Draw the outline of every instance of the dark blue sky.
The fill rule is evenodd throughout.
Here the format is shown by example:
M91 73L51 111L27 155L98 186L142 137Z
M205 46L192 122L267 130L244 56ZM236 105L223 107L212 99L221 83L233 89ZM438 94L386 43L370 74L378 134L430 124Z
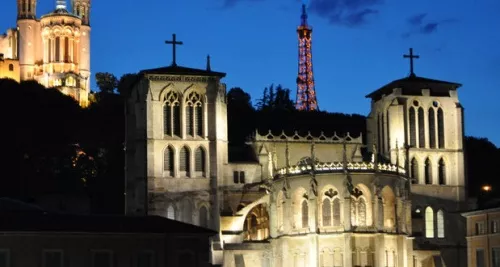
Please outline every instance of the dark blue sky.
M462 103L466 109L466 134L488 138L498 146L500 142L500 106L497 102L500 96L500 0L467 1L445 0L309 0L309 21L313 28L313 59L318 100L321 109L336 112L368 114L371 102L363 96L389 82L409 74L409 63L401 57L411 47L422 57L416 61L415 72L420 76L462 83L459 94ZM297 67L297 39L295 30L300 20L300 0L109 0L105 1L92 1L92 72L111 72L118 76L143 69L169 65L171 61L171 48L163 43L175 32L184 45L178 48L178 65L204 68L207 53L211 55L213 70L227 72L226 82L229 88L239 86L251 94L254 102L261 97L262 89L272 83L281 84L294 92ZM15 26L16 0L4 0L0 12L0 31ZM40 0L37 15L45 14L54 8L56 0Z

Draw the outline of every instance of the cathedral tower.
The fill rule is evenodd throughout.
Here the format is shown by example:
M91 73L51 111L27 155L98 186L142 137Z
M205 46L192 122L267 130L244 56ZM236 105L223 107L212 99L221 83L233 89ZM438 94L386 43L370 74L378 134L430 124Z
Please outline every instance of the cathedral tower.
M189 68L178 66L174 60L171 66L140 71L140 80L133 86L131 95L127 102L126 162L127 198L127 214L141 214L158 215L185 222L215 229L219 227L217 186L224 175L223 168L227 163L227 114L225 85L220 81L226 74L212 71L208 65L206 70ZM173 41L166 42L175 46L183 43L177 41L174 36Z
M465 228L463 219L454 212L466 207L466 189L464 165L464 152L463 141L464 137L463 108L458 97L458 89L461 84L420 77L413 72L413 59L418 58L410 48L410 53L404 57L410 59L410 76L394 81L366 96L372 100L372 106L367 123L369 147L374 147L382 158L407 169L412 198L414 224L413 230L416 236L416 249L425 244L431 243L444 246L441 250L447 266L464 266L446 252L444 247L465 243L462 233ZM451 226L443 229L435 226L442 224Z
M18 18L17 22L19 43L19 50L20 80L26 80L33 79L35 69L35 65L37 50L37 42L41 37L36 33L39 33L39 25L36 20L36 8L37 0L17 0L18 8Z
M307 22L307 18L306 5L303 3L302 8L301 24L297 29L299 44L299 63L298 70L297 85L296 108L299 110L305 110L309 111L318 109L318 105L316 96L313 73L312 56L312 29Z

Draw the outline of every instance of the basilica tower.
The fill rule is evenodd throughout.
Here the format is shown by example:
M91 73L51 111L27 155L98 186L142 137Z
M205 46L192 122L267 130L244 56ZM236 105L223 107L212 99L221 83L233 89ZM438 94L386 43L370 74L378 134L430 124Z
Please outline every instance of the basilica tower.
M71 5L72 3L73 14L81 18L80 35L80 40L79 44L80 48L80 58L79 67L81 75L86 78L85 87L88 90L90 87L90 47L90 37L91 32L90 21L91 0L72 0Z
M35 68L35 63L37 59L37 44L40 39L39 32L39 25L36 20L36 10L37 0L17 0L18 10L17 23L19 43L19 50L20 80L26 80L33 79Z

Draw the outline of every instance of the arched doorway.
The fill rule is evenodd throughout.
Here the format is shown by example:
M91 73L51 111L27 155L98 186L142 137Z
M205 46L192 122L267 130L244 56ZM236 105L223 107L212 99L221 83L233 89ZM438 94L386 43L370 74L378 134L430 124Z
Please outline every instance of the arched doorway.
M267 239L269 236L269 215L267 209L263 204L259 204L250 210L248 214L245 219L243 228L244 232L244 241L258 241Z

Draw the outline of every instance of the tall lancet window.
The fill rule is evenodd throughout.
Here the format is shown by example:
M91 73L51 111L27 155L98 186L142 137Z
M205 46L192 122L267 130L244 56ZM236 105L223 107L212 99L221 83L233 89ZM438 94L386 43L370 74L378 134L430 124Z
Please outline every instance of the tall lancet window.
M434 238L434 215L433 210L431 207L427 207L425 210L425 237L428 238Z
M410 140L410 146L412 147L416 147L416 111L414 107L410 107L409 112L409 122ZM416 102L413 103L418 105L418 102L414 101Z
M164 152L164 172L166 172L168 176L174 177L174 149L170 146L166 148Z
M324 198L322 205L323 224L323 226L331 226L331 202L329 198Z
M410 165L410 172L413 185L414 184L418 183L419 179L418 170L418 163L416 159L417 158L412 158Z
M308 216L308 206L307 199L303 199L301 205L301 223L302 223L301 227L304 228L308 228L309 221Z
M427 158L425 162L425 171L424 176L425 174L425 184L432 184L432 171L431 162L429 158Z
M379 145L380 149L381 152L385 152L385 140L384 123L384 117L383 113L381 114L379 114L379 131L380 141Z
M197 174L203 177L206 177L206 155L205 151L202 147L198 147L195 152L195 170Z
M445 148L445 142L444 123L444 118L443 111L440 107L437 112L438 133L438 142L439 148Z
M180 110L179 93L171 91L167 93L164 102L164 134L170 136L180 136Z
M179 159L179 168L180 174L181 176L190 177L190 154L189 149L185 146L180 150Z
M445 236L444 219L444 214L443 210L438 210L437 215L437 237L440 238L444 238Z
M174 205L168 205L167 212L167 218L173 220L175 220L175 210L173 206Z
M365 226L366 224L366 203L364 198L359 198L358 203L358 225L361 226Z
M418 110L418 115L419 139L418 138L419 144L419 148L425 148L425 124L424 111L422 107L421 106Z
M186 106L185 104L186 112L186 134L193 137L196 136L203 136L203 109L202 98L199 94L195 92L191 92L188 96L186 100Z
M443 158L441 158L439 162L438 170L439 184L441 185L445 185L446 183L446 168L445 163Z
M435 112L433 107L429 108L428 118L429 124L429 144L430 148L436 148L436 136L435 117Z
M340 202L339 198L335 198L333 201L333 226L340 226L340 212L341 214Z
M202 206L199 211L199 226L203 227L208 228L208 211L206 207L204 206Z

